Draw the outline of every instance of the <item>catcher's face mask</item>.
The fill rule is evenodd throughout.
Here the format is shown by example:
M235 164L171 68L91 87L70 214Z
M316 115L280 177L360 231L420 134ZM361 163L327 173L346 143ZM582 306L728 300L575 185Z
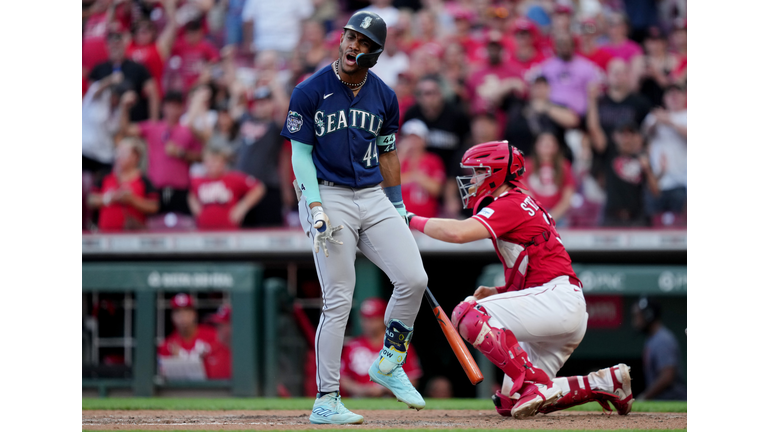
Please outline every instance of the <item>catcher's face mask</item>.
M491 176L491 170L486 167L470 167L462 164L462 168L472 168L474 173L473 175L463 176L457 176L457 181L462 201L463 208L466 209L474 206L474 204L480 194L485 195L487 188L483 187L485 180Z

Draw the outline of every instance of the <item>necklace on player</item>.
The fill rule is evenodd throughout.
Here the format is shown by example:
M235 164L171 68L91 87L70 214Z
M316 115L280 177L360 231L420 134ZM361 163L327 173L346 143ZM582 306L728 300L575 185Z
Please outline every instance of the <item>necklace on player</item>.
M367 79L368 72L366 70L366 74L362 82L358 83L350 83L346 82L340 78L339 72L338 69L339 60L334 61L334 67L337 77L340 81L341 83L354 89L356 89L362 87L365 83Z

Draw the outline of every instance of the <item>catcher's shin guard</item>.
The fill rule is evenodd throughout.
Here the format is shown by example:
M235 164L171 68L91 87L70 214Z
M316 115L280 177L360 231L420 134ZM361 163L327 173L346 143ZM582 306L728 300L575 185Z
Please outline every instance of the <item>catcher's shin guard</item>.
M509 394L515 394L526 380L549 385L552 381L544 371L532 365L526 352L522 349L513 333L507 329L501 329L493 327L488 324L490 317L482 306L478 305L474 300L459 302L452 314L452 323L462 337L483 353L493 363L504 371L513 380L513 386Z
M553 404L539 408L538 412L544 414L569 408L589 402L598 402L605 411L611 414L612 410L608 402L614 403L619 401L618 396L607 392L592 390L587 376L578 376L576 377L568 377L568 382L570 390L561 397Z

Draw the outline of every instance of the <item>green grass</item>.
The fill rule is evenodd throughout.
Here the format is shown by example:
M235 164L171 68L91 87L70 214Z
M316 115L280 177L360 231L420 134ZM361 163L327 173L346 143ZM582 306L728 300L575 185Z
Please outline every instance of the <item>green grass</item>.
M314 401L312 398L220 398L215 399L195 398L82 398L82 410L89 410L310 410ZM490 399L426 399L426 409L455 409L488 410L494 409ZM393 399L359 399L345 398L344 403L350 410L397 410L406 409L405 405ZM656 402L634 402L633 412L687 412L687 402ZM571 408L576 411L601 411L600 406L595 402Z

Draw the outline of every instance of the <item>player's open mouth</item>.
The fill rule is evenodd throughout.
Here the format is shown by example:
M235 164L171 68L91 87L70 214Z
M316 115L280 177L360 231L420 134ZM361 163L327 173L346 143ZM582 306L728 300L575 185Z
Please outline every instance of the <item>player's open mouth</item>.
M347 53L345 57L345 63L349 65L355 65L356 63L356 58L355 54L351 53Z

